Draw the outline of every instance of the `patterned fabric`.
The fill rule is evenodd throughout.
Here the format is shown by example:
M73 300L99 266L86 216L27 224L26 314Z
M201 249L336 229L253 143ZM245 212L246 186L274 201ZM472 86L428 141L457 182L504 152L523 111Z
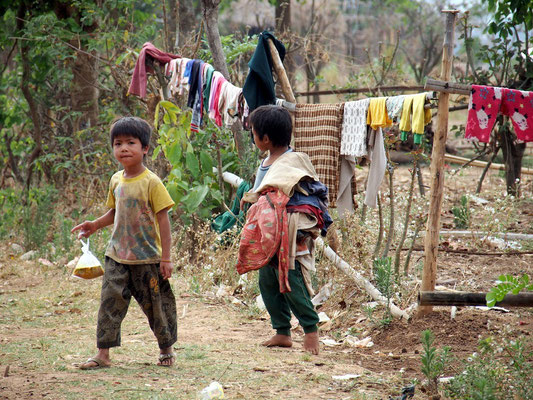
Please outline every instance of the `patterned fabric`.
M120 263L129 264L138 264L159 263L161 254L161 243L156 214L161 210L172 207L174 203L160 179L152 172L147 169L142 173L134 178L123 178L123 171L116 172L110 180L108 196L106 206L115 210L114 226L110 241L105 255Z
M340 155L350 155L356 157L360 157L367 154L366 141L366 135L367 129L366 116L370 100L371 99L362 99L364 100L346 102L344 106L343 122L342 127Z
M335 208L338 191L338 179L340 172L339 156L342 121L343 117L344 103L338 103L336 104L296 104L294 131L294 143L296 151L307 153L319 177L319 180L327 186L329 190L329 206Z
M97 348L107 348L121 346L121 334L120 330L121 324L126 315L131 298L133 296L148 319L149 325L157 339L160 348L163 349L171 346L177 341L177 325L176 302L169 281L163 278L160 272L159 264L145 264L132 266L118 263L106 256L105 269L102 285L100 306L98 314L97 331Z
M497 116L500 112L504 115L509 116L513 124L517 138L519 141L529 142L533 141L533 94L530 92L504 88L474 85L472 85L471 93L469 102L468 115L465 134L465 138L470 139L475 139L487 143L490 139L490 134L494 125Z
M532 92L509 89L504 89L504 95L502 109L502 114L509 116L513 124L518 141L529 142L533 142L533 94Z
M404 95L398 95L400 96L395 96L387 97L386 101L386 105L387 111L389 118L393 120L397 119L400 115L402 111L404 101L405 97Z
M267 265L273 256L277 255L279 262L278 266L279 274L279 289L281 293L290 292L291 288L288 281L289 255L288 219L286 208L289 197L279 190L279 189L264 191L257 202L252 205L248 212L246 222L241 233L238 261L236 267L239 274L259 269Z

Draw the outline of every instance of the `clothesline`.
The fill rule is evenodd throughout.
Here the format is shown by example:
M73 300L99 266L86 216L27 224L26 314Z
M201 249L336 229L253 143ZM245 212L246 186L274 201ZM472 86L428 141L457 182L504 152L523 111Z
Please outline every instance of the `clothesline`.
M367 204L375 207L375 198L384 174L386 158L381 128L392 125L393 120L399 120L404 139L407 132L414 131L417 143L432 116L425 106L427 101L435 97L433 92L417 94L371 98L334 104L295 104L278 99L277 103L291 109L295 114L295 150L306 152L315 166L320 178L330 189L330 206L335 208L339 194L344 197L342 211L353 210L353 195L355 191L355 178L353 174L356 158L370 154L371 163L378 169L371 169L370 192L367 187ZM261 71L257 61L267 62L266 51L273 44L267 44L271 37L265 34L250 63L250 72L244 84L252 88L253 96L246 96L243 88L235 87L208 63L165 53L146 42L136 63L145 62L147 54L162 65L171 95L188 95L187 104L193 111L191 130L195 131L201 127L204 112L219 126L230 126L240 117L246 129L249 110L248 99L256 106L276 102L273 78L253 73L252 66ZM144 75L133 73L130 93L142 96L146 93L146 69ZM258 83L255 79L272 81L272 86ZM367 125L372 126L373 132L367 135ZM135 71L143 71L142 66L136 65ZM267 70L272 74L272 64Z

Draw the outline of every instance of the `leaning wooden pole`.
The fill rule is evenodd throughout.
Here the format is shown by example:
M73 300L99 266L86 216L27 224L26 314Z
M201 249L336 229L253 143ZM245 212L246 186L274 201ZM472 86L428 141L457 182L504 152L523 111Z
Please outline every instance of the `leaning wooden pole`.
M267 40L271 54L273 63L273 67L275 71L282 89L286 101L293 103L297 103L291 87L287 74L275 45L271 39Z
M423 291L433 291L435 287L436 277L436 266L440 225L440 217L443 197L444 177L444 158L448 127L449 101L449 93L440 92L438 98L437 125L436 133L434 138L431 161L431 183L429 212L424 246L425 252L425 257L421 289ZM444 39L441 73L440 79L446 81L450 79L452 66L454 42L454 34L457 10L447 10L442 12L446 14L446 31ZM432 306L420 306L418 311L421 315L432 311Z

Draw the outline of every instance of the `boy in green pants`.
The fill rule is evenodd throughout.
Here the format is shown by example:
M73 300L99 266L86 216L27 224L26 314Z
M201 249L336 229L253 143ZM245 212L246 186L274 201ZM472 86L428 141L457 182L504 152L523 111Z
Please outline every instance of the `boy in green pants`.
M134 117L124 117L117 120L111 127L110 136L114 156L123 168L111 178L106 205L109 207L109 211L94 221L86 221L74 227L71 232L80 231L79 237L88 237L99 229L113 224L113 232L106 252L105 273L103 278L97 328L97 354L80 365L80 369L93 369L109 367L111 363L110 348L120 346L121 342L120 326L126 314L132 296L136 299L148 319L149 325L157 339L160 350L158 365L168 367L173 365L175 357L172 351L172 345L177 341L177 319L175 298L168 280L171 276L173 268L170 258L171 238L168 211L174 203L160 179L143 165L144 156L148 153L151 129L147 121Z
M318 316L311 301L310 296L302 275L302 266L298 260L294 260L294 268L289 268L288 277L289 291L280 291L280 274L278 268L278 256L274 255L259 271L259 287L266 308L271 318L272 327L276 330L276 335L261 344L265 346L291 347L293 343L291 336L291 311L299 321L305 333L303 347L312 354L319 354ZM289 145L291 140L292 130L292 121L289 112L281 107L268 105L259 107L250 114L250 121L255 145L263 152L268 152L267 158L262 161L258 169L255 182L251 191L246 193L241 204L241 209L244 201L254 202L261 191L261 185L267 173L271 171L269 182L272 186L277 186L276 179L287 192L287 185L295 187L300 178L284 173L285 168L280 166L289 163L291 169L306 170L300 175L316 178L316 174L306 154L293 152ZM273 174L281 169L280 179L272 178ZM298 165L297 160L305 160L303 169ZM278 167L276 170L273 165Z

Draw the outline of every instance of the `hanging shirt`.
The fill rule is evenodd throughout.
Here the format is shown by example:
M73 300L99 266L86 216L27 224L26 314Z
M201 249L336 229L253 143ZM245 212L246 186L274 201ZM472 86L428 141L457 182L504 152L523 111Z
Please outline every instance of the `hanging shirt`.
M249 72L246 78L243 88L243 92L249 107L251 111L262 105L270 104L274 104L276 99L275 92L275 85L272 74L272 69L273 63L269 45L267 40L272 40L279 54L281 61L283 61L285 54L285 46L279 41L268 31L264 31L259 35L257 47L249 63Z
M344 106L344 110L341 137L340 155L350 155L356 157L360 157L367 154L366 143L367 121L367 112L370 101L370 99L364 99L362 100L346 102Z

